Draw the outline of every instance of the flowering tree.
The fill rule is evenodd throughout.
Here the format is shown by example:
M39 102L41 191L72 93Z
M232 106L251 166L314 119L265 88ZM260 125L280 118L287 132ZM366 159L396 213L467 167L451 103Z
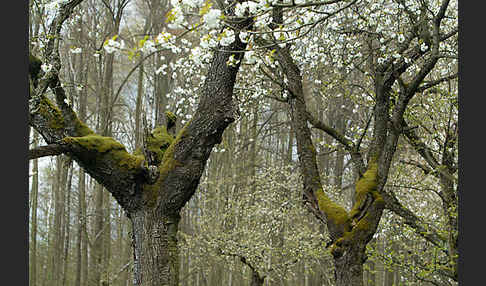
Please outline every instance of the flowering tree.
M413 97L436 85L454 78L457 74L442 73L438 75L432 72L439 60L455 56L449 52L453 44L449 39L457 34L454 11L447 15L450 1L442 1L438 4L423 2L390 1L382 4L352 1L353 7L345 11L346 5L335 7L323 14L332 15L342 12L339 19L329 26L340 37L344 35L355 40L346 42L343 38L330 41L328 49L329 57L338 63L337 67L343 69L352 83L352 77L368 77L372 91L373 120L364 127L362 136L354 140L308 113L304 93L301 67L292 54L302 56L311 46L304 42L292 49L285 42L285 37L270 37L258 39L261 46L268 48L278 65L267 65L266 70L268 76L281 87L284 95L276 99L289 103L292 128L296 135L305 198L318 217L324 221L330 233L331 241L329 248L334 258L337 285L363 285L362 265L366 258L366 246L376 232L384 207L389 208L404 217L405 221L430 241L439 241L437 233L424 229L418 218L402 206L393 193L384 190L400 135L406 135L422 155L427 150L406 123L404 115ZM316 160L316 153L307 122L331 136L341 144L348 153L358 178L353 206L350 211L332 201L323 189ZM276 34L285 29L286 12L280 7L274 7L270 26ZM363 137L370 126L373 130L368 142L363 143ZM322 23L328 18L324 17L314 23ZM446 206L452 204L452 199L445 202ZM326 53L320 58L326 63ZM438 162L428 157L431 164ZM453 191L446 191L454 198ZM451 246L455 245L455 241L449 241ZM381 18L385 22L375 22ZM376 15L368 18L367 14ZM452 274L451 279L458 278ZM455 225L452 218L450 224Z

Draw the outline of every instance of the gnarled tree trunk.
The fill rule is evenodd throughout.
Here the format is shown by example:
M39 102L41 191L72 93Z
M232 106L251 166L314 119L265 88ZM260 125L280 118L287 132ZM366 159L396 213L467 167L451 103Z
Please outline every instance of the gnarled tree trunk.
M46 60L52 61L54 68L29 92L29 122L43 137L48 144L48 155L54 155L64 153L73 159L92 177L109 191L124 210L132 223L135 270L134 285L138 286L155 285L179 285L177 245L177 229L180 211L196 190L213 146L221 142L222 135L227 126L235 120L236 112L233 100L233 89L240 64L231 67L226 63L232 54L239 63L244 53L237 52L245 49L246 45L237 38L231 45L224 47L220 46L214 53L202 91L200 103L191 121L174 137L168 133L165 126L160 126L153 130L151 135L147 136L144 143L144 155L129 154L124 146L112 138L98 135L81 121L66 100L66 94L59 80L58 72L60 65L56 42L60 40L59 33L63 22L82 0L74 0L62 6L50 29L51 37L46 50ZM45 95L46 88L51 89L55 96L56 104L52 103ZM237 28L248 27L252 20L245 20L238 24ZM34 59L30 62L39 64L39 60Z

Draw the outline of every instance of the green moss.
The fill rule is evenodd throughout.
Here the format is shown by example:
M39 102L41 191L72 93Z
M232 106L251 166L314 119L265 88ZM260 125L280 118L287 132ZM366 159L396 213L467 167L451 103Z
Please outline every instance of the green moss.
M315 193L318 201L319 208L325 213L328 219L332 220L334 224L339 225L343 225L347 223L349 219L348 215L345 209L339 205L335 203L326 195L322 189L320 189Z
M184 138L187 128L191 121L190 121L186 123L186 124L179 132L176 137L170 145L165 152L163 157L162 160L162 164L160 168L161 177L166 176L168 172L175 168L175 167L180 164L174 159L174 155L175 147L181 139L183 136Z
M350 217L353 218L360 213L362 205L363 205L368 193L371 193L375 199L380 197L377 191L377 178L378 164L375 162L371 162L367 170L364 174L358 181L356 185L356 202L353 207L350 213Z
M368 219L368 214L366 214L362 219L358 221L353 230L366 230L370 228L371 226Z
M314 145L312 144L310 144L309 147L310 151L311 149L312 154L316 154L316 150Z
M48 99L44 96L42 96L39 107L39 111L38 111L44 118L48 119L48 124L49 128L54 129L60 129L64 128L64 120L61 112L58 107L51 103L49 99Z
M94 133L87 125L79 120L77 120L75 124L76 129L76 133L80 136L86 136Z
M174 157L175 146L176 146L183 136L185 136L186 130L191 121L189 121L180 131L176 137L169 146L164 152L161 161L162 162L159 166L159 176L157 180L154 184L145 184L143 190L144 188L144 199L148 206L152 207L156 205L156 202L160 192L162 183L166 178L170 171L181 165ZM160 127L159 131L162 133L156 136L161 136L159 138L165 137L167 133L164 127ZM154 133L154 138L156 135Z
M86 136L78 137L66 137L64 140L69 143L75 143L84 148L88 150L92 150L97 152L104 153L108 151L119 150L125 150L125 147L120 143L110 137L105 137L94 133Z
M154 154L157 160L156 165L160 164L163 160L164 153L170 145L175 139L169 134L168 134L165 125L157 128L152 131L152 136L148 136L146 139L148 152L149 151Z
M86 136L78 137L67 137L62 140L69 144L75 144L86 150L85 157L90 159L93 164L101 160L110 160L116 163L121 167L125 169L135 169L140 167L143 160L143 156L135 156L128 153L123 145L110 137L101 136L93 133Z
M166 114L167 122L167 126L169 129L173 127L176 123L177 119L177 116L173 113L169 111L166 111L165 114Z

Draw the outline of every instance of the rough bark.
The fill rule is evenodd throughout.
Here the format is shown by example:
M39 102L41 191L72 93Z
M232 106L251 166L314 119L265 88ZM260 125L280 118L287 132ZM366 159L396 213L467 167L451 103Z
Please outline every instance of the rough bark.
M177 214L170 216L166 216L152 209L147 210L141 210L131 214L130 219L132 224L134 248L134 285L178 285L179 268L177 240L177 229L180 218Z

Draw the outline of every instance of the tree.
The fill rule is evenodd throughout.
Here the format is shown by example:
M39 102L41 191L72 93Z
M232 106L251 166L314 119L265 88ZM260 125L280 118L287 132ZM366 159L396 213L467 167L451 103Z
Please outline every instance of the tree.
M304 197L315 212L317 217L325 222L330 233L329 249L334 258L337 285L363 285L363 270L362 265L366 259L366 247L377 230L383 211L386 207L392 209L398 208L399 204L394 194L384 191L400 135L411 132L404 122L404 114L411 99L418 93L455 76L448 76L427 82L423 82L444 55L440 44L457 33L457 29L446 29L442 24L450 1L442 1L437 8L424 2L419 5L402 5L404 14L408 16L410 23L396 40L389 39L384 52L374 50L378 39L387 26L371 25L375 31L364 30L369 46L368 50L363 50L369 55L363 67L371 76L374 102L373 111L372 134L366 150L361 149L362 137L355 142L334 128L318 119L308 112L303 88L302 71L293 58L289 45L285 45L282 40L275 37L263 42L264 46L271 49L279 68L273 67L267 68L270 77L287 93L286 97L276 98L282 101L288 102L292 128L295 133L300 164L300 170L303 180ZM322 185L316 160L316 152L307 122L331 136L341 144L348 153L355 170L359 177L356 184L355 201L350 211L330 199ZM284 16L283 10L273 8L273 29L281 32ZM356 18L362 16L360 11L366 11L368 3L361 3L355 8ZM360 34L360 26L355 30L355 23L351 24L348 31L344 18L344 32ZM422 228L421 232L426 238L435 239L435 233L426 231ZM386 54L391 51L397 54L391 57ZM327 15L333 14L327 10ZM382 39L382 44L388 40ZM369 126L365 126L365 133Z
M62 25L76 7L83 0L74 0L61 4L49 28L49 39L42 62L31 56L30 64L43 63L45 74L31 77L31 84L34 79L39 80L36 88L32 83L29 95L29 124L40 133L48 145L32 151L31 159L38 156L41 149L51 155L64 153L72 158L109 191L124 210L132 223L134 248L134 285L178 285L178 273L177 226L180 219L179 211L194 193L208 158L214 145L220 142L223 131L235 118L235 108L232 102L233 88L239 65L230 66L226 64L230 56L238 59L244 55L233 51L244 50L245 44L238 39L229 46L220 47L214 54L201 95L201 100L193 118L175 137L168 134L165 126L160 126L153 130L145 139L144 155L129 154L123 145L112 138L99 135L79 120L69 103L59 78L59 71L61 67L59 52ZM55 105L48 97L45 91L49 88L55 96ZM244 21L238 25L247 26L250 22Z

